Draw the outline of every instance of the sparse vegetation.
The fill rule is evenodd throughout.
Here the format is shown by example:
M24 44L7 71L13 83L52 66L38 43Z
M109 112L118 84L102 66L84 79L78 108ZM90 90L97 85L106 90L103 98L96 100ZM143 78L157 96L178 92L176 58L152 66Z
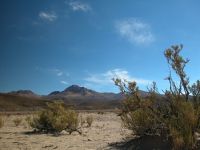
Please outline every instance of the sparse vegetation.
M48 133L49 132L58 133L64 130L65 130L71 134L74 131L80 132L78 129L78 113L77 113L73 110L65 108L65 107L64 103L59 102L55 102L53 103L49 103L47 109L44 110L38 113L38 114L35 118L34 116L32 120L30 123L31 127L40 132L44 132Z
M13 121L15 125L15 126L19 126L21 124L22 120L21 118L15 118Z
M148 88L149 92L148 96L144 98L140 96L139 89L137 86L136 82L130 82L124 81L120 79L114 79L115 83L120 89L124 94L126 98L123 102L121 116L124 126L132 130L136 134L140 136L152 135L153 136L161 136L166 138L170 140L172 145L175 150L185 149L186 150L193 149L197 148L197 139L194 134L199 131L200 125L200 80L191 86L189 83L189 79L184 70L186 65L189 61L188 59L184 59L180 54L182 48L182 44L181 46L173 46L165 51L164 53L168 63L171 68L179 78L179 82L174 81L170 69L170 75L166 78L169 82L169 89L164 92L166 96L160 97L155 82L153 82L152 86Z
M29 125L31 121L31 117L29 116L28 115L25 119L25 120Z
M31 127L32 123L32 117L31 116L27 116L25 119L26 123L27 123L28 127Z
M87 116L86 119L87 127L91 127L92 124L94 119L93 116L89 115L91 116Z

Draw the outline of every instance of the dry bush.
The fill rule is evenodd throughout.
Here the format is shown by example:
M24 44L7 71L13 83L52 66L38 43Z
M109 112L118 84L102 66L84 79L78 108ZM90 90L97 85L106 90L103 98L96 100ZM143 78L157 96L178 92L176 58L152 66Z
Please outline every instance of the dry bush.
M49 103L47 109L43 110L44 111L39 112L37 116L33 117L32 121L30 122L30 126L36 130L40 132L44 132L48 133L49 132L54 133L58 133L64 130L65 130L71 134L74 131L78 131L80 134L80 132L78 129L78 113L77 113L73 110L65 108L65 107L64 103L58 102L52 102L54 103Z
M138 109L132 112L127 113L126 115L122 115L121 118L124 126L129 129L133 130L135 134L141 135L150 134L158 132L157 130L156 132L156 127L158 122L156 122L156 120L154 116L152 116L151 112L147 110L143 109Z
M13 121L15 125L15 126L19 126L21 124L22 120L21 118L15 118Z
M181 101L176 102L178 103L172 104L175 106L176 112L174 111L172 115L168 118L166 125L168 126L170 135L172 139L173 143L174 149L190 149L195 147L196 143L195 133L194 131L198 129L197 126L198 120L198 116L197 116L194 108L191 102Z
M170 140L174 150L185 150L198 149L197 139L195 133L200 131L200 81L198 81L191 86L189 83L189 79L184 70L185 66L189 61L185 59L179 54L183 46L173 46L165 51L165 56L169 65L173 69L180 80L178 86L173 80L171 74L166 78L169 82L169 90L166 90L164 96L159 96L155 81L153 82L152 87L148 89L149 91L148 96L144 97L141 96L138 88L136 82L131 82L123 81L120 79L114 79L115 83L120 89L120 91L124 94L126 98L123 102L120 115L124 126L132 130L136 134L140 136L150 135L155 136L155 135L164 137Z
M80 134L80 131L78 129L78 123L79 125L78 117L78 113L73 110L69 110L71 109L67 110L67 112L66 119L67 117L66 121L67 119L67 124L65 130L69 132L70 134L74 131L78 131Z
M89 115L91 116L87 116L86 119L87 127L91 127L92 124L94 119L93 116Z
M29 116L28 115L25 119L25 120L29 126L31 124L32 118Z
M26 127L30 128L31 126L32 128L33 120L33 115L29 115L31 116L27 116L25 119L26 123Z

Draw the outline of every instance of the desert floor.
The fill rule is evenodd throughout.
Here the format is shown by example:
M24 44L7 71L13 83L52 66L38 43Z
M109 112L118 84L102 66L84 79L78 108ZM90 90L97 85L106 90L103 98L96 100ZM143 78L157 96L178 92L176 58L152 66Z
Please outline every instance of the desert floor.
M122 127L120 118L116 113L107 112L102 114L81 112L82 113L78 114L84 118L89 115L92 115L94 119L93 123L91 127L82 127L82 135L80 135L76 132L74 132L70 135L67 133L63 132L60 136L56 136L51 134L41 134L31 133L32 129L28 125L26 121L25 122L26 115L15 115L5 116L5 122L4 126L0 130L0 149L3 150L19 150L17 149L24 150L53 150L55 149L60 150L97 150L106 149L104 150L117 149L117 148L112 146L124 141L131 136L131 131L127 130ZM13 120L16 118L22 118L22 122L19 126L15 126Z

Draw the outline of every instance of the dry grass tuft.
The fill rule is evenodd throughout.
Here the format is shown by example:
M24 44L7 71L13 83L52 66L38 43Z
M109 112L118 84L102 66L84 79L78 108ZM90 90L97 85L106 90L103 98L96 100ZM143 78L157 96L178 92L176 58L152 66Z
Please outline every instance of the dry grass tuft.
M21 124L22 120L21 118L15 118L13 121L15 125L15 126L19 126Z
M86 120L87 126L87 127L91 127L92 124L94 119L93 116L87 116Z

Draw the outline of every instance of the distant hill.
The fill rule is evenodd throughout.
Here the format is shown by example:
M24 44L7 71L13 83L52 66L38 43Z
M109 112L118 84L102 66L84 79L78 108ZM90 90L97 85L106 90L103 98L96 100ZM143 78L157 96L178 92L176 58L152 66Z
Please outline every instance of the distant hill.
M38 97L32 96L32 95L30 96L22 94L22 95L18 93L14 93L10 92L12 93L0 93L0 111L32 111L40 109L46 107L46 102L50 102L50 101L42 99Z
M108 93L103 93L97 92L93 90L85 88L86 87L81 87L77 85L73 85L69 87L62 91L55 91L46 96L44 96L45 99L50 100L61 100L65 102L66 104L71 105L79 109L112 109L118 107L119 107L120 103L120 99L121 101L123 97L122 94Z
M60 92L58 91L51 92L49 95L45 96L48 99L53 100L57 99L66 100L77 100L82 101L86 100L93 101L107 101L118 100L122 99L122 95L121 94L109 93L102 93L91 90L84 87L81 87L77 85L73 85L67 88L63 91Z
M37 98L42 97L36 94L30 90L19 90L17 91L13 91L8 93L8 94L13 95L19 96L32 97L33 97Z
M35 93L29 90L24 90L14 91L7 93L0 93L0 111L9 111L30 110L35 110L43 108L46 106L46 102L50 102L58 100L60 100L64 101L66 105L71 106L77 109L113 109L119 107L120 107L120 103L124 96L120 93L102 93L76 85L72 85L62 91L54 91L47 95L42 96ZM149 93L142 91L140 92L142 96L145 96Z

